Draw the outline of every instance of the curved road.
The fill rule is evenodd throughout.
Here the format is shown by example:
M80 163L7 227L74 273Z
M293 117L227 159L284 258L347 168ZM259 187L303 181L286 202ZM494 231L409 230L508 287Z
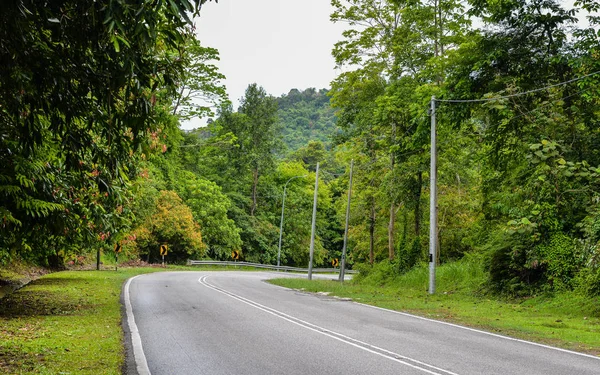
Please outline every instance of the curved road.
M324 296L299 292L268 284L264 279L285 276L278 273L252 272L174 272L149 274L130 279L124 288L123 298L126 309L126 335L129 344L127 374L303 374L503 374L600 374L600 358L499 336L467 328Z

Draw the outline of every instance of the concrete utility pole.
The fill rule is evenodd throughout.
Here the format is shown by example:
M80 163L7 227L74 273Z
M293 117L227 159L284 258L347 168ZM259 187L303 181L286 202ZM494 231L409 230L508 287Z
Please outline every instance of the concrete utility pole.
M319 162L317 162L316 169L316 173L314 193L313 211L312 216L312 224L311 235L310 252L308 272L308 280L312 280L313 257L314 251L314 246L316 226L316 222L317 200L318 186L319 166Z
M436 105L435 96L432 96L431 101L431 141L430 184L430 215L429 258L429 294L435 294L435 271L437 255L436 257L437 235L437 156L436 133Z
M348 198L347 203L345 223L345 231L344 238L343 247L340 266L340 270L339 281L342 282L344 281L345 273L345 263L347 247L348 236L349 220L350 211L351 195L352 187L353 165L353 160L351 160L349 179Z
M282 235L284 216L285 201L286 195L286 190L288 183L292 180L296 178L306 177L306 175L302 175L300 176L295 176L291 178L285 183L284 187L282 203L282 208L280 224L279 242L278 251L277 263L277 267L280 267L281 250L282 244Z

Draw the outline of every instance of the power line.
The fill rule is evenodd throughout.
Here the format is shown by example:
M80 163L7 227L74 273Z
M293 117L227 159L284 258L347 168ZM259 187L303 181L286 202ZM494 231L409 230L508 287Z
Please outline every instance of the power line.
M436 102L451 103L480 103L487 102L509 98L521 96L542 91L548 90L548 89L572 83L595 75L600 73L600 70L592 73L576 78L570 80L555 84L544 87L531 90L523 92L496 97L492 98L476 99L435 99Z

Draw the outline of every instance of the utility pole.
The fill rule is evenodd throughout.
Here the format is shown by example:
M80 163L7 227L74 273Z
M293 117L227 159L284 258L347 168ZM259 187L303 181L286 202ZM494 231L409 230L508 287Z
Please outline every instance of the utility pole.
M284 187L282 203L282 210L280 224L279 244L278 248L277 267L280 267L281 250L282 244L282 235L284 216L285 201L287 184L292 180L296 178L306 177L306 175L303 175L299 176L295 176L291 178L285 183Z
M436 257L437 235L437 156L436 133L436 105L435 96L432 96L431 101L431 135L430 188L430 215L429 258L429 294L435 294L435 271L437 255Z
M345 230L343 246L342 254L341 259L339 281L344 282L345 272L345 263L347 247L348 236L349 220L350 211L351 195L352 187L353 165L353 158L351 161L349 179L348 198L347 203L345 223Z
M316 169L316 173L314 193L313 211L312 216L312 224L311 235L310 252L308 272L308 280L312 280L313 259L314 251L314 246L316 226L316 218L317 202L318 184L319 166L319 162L317 162Z

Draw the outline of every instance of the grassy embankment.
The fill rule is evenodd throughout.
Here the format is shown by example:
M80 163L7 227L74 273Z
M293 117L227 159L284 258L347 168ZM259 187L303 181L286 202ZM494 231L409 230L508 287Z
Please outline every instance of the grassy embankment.
M155 271L151 268L138 268L115 271L69 271L47 274L14 293L0 300L0 373L15 374L120 374L123 361L120 297L121 287L125 279L137 274Z
M98 271L66 271L48 274L31 282L26 286L0 300L0 374L121 374L121 367L124 360L120 297L122 285L128 278L140 274L159 271L204 270L240 270L240 269L215 266L190 267L182 266L169 266L165 268L121 268L117 271L106 270ZM23 273L0 269L0 277L5 280L23 281Z
M437 267L436 295L427 294L428 278L428 267L424 265L405 274L389 277L392 273L388 265L377 266L366 276L341 284L335 281L295 279L279 279L270 281L277 285L313 292L326 292L339 297L350 298L358 302L473 327L513 337L547 344L577 351L600 355L600 297L591 298L572 292L566 292L514 300L500 298L484 293L482 288L485 278L482 268L477 262L462 261Z

